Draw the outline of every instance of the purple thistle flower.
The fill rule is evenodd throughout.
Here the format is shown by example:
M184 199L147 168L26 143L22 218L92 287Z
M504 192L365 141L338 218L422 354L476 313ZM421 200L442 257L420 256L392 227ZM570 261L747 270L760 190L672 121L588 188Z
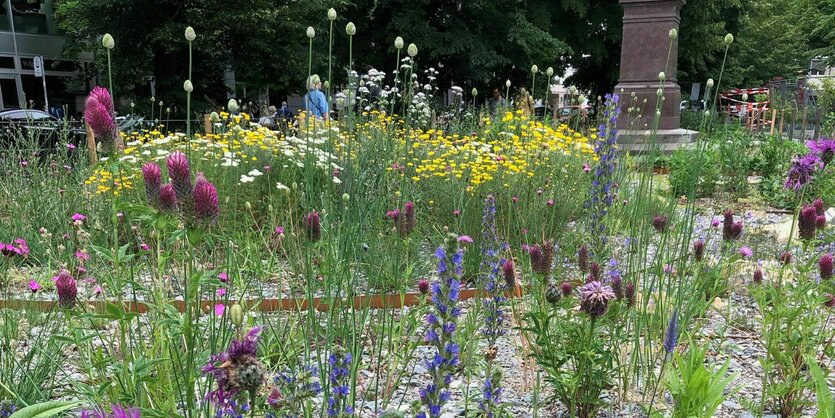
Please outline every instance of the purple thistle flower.
M198 173L195 183L193 193L195 216L197 220L205 223L212 224L216 221L219 215L219 200L216 188L212 183L205 179L203 173Z
M159 209L160 200L161 174L161 169L156 163L150 162L142 165L142 172L144 180L147 200L150 205L154 208Z
M740 255L741 255L745 258L749 258L753 256L753 250L749 247L745 246L741 246L739 250Z
M671 354L675 348L677 344L678 338L678 312L676 308L672 314L669 320L663 345L665 350L669 354Z
M823 162L819 159L817 155L811 153L801 157L795 157L793 160L787 176L787 179L784 186L786 189L798 191L812 180L813 175L817 169L823 166Z
M590 315L596 317L605 314L608 309L608 303L616 297L611 287L598 281L591 281L583 286L580 290L580 309Z
M77 300L77 281L72 277L68 271L62 270L54 279L57 292L59 305L63 308L68 309L74 308Z
M816 154L825 165L829 164L835 156L835 140L831 139L824 139L822 138L816 141L806 140L806 145L810 151L812 153Z
M217 384L217 388L208 395L209 400L219 409L228 409L230 403L239 395L257 391L265 380L265 374L263 366L257 357L257 346L261 328L255 327L248 332L242 340L233 340L226 352L211 356L210 361L202 369L203 373L213 376Z
M722 223L723 227L723 241L730 241L739 238L738 236L735 236L733 228L734 228L734 214L732 210L728 209L724 214Z
M826 253L819 258L818 264L820 276L822 280L827 280L833 278L833 257L830 253Z
M589 279L591 279L587 281L600 281L601 275L601 269L599 264L595 262L591 262L589 266Z
M174 188L171 183L165 183L160 187L159 192L159 209L165 212L172 212L177 209L176 197L176 193Z
M304 220L305 222L305 228L309 241L315 242L321 239L322 231L320 216L318 212L315 210L306 215Z
M806 206L801 209L798 220L798 233L800 238L804 240L811 240L815 239L816 225L816 210L814 206Z

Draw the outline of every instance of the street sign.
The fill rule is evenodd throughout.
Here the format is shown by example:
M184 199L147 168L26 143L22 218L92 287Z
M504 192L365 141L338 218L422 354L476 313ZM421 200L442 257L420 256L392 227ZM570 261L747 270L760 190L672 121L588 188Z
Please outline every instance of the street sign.
M40 56L35 56L33 62L34 70L36 78L37 77L43 77L43 58Z

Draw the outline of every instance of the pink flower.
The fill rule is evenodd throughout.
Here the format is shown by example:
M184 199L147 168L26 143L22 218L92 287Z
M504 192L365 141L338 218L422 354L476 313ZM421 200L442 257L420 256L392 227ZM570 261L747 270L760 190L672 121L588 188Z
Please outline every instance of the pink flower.
M220 281L225 283L228 282L228 274L225 272L221 272L218 276L218 277L220 280Z
M30 289L32 293L36 293L42 288L36 280L30 280L29 283L29 289Z
M550 199L546 202L547 206L553 206L555 203L553 199Z
M69 150L73 150L77 147L75 145L71 143L67 143L66 146Z
M72 221L75 222L80 222L84 221L87 217L84 215L80 213L75 213L71 218Z
M536 191L537 195L541 195L543 194L543 190L541 189L539 189Z
M266 165L264 166L264 170L267 174L268 173L271 171L271 165Z
M26 167L28 166L28 161L24 160L23 159L20 163L21 166L25 168Z
M517 203L519 199L517 196L513 196L512 198L512 202L515 203Z
M145 243L141 243L140 246L139 246L142 251L149 251L150 249L150 247Z
M711 226L714 228L718 228L719 224L720 226L721 220L718 218L713 218L712 223L711 221Z
M215 315L219 317L222 316L223 316L225 309L225 305L221 304L223 303L219 303L215 305L214 309Z
M474 242L472 238L466 235L463 235L458 237L458 242L468 244L470 244Z
M280 235L285 233L285 231L284 227L280 226L276 226L274 232L276 235Z
M226 295L226 288L220 287L222 288L218 288L216 291L217 296L221 297L225 295Z
M80 250L75 253L75 257L80 261L82 262L89 261L90 257L91 256L82 250Z
M751 248L746 246L744 246L739 249L739 253L745 258L749 258L753 256L753 252Z
M583 172L588 173L591 171L591 167L587 164L583 164L582 168Z
M203 173L198 173L193 191L195 214L198 220L212 224L217 220L220 211L219 206L219 200L217 191L214 185L204 178Z
M458 217L460 216L461 212L461 211L456 209L452 212L453 216Z
M101 285L96 285L94 289L94 293L98 296L102 294L103 293L103 289L102 289Z

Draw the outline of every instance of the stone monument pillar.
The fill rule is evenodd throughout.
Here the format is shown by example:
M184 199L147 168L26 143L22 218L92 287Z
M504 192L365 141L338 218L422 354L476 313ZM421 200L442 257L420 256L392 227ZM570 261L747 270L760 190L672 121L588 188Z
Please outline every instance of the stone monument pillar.
M619 140L622 149L635 151L650 150L650 132L653 128L656 106L661 99L657 94L658 88L663 86L663 100L660 106L661 114L655 140L662 151L671 151L681 144L693 142L696 132L680 129L680 111L681 91L676 79L678 50L677 39L673 40L671 50L669 33L672 28L678 30L680 21L680 10L687 0L619 0L624 9L622 45L619 82L614 89L621 97L622 111L620 121L621 136ZM627 108L638 105L642 109L639 121L627 116ZM661 82L658 75L664 70L666 77L665 81ZM633 92L637 100L632 99Z

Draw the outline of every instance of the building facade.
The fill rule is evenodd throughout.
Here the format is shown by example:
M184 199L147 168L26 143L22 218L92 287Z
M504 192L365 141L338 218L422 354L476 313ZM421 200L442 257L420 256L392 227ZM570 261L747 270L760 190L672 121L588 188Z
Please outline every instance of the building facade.
M20 107L28 107L42 109L48 108L65 107L70 115L76 115L83 110L85 94L89 89L89 82L79 71L79 64L84 65L91 64L93 60L92 54L82 54L74 59L68 59L62 55L65 39L61 34L55 21L53 7L53 0L0 0L0 106L4 109ZM41 57L44 77L37 77L35 69L36 57Z

